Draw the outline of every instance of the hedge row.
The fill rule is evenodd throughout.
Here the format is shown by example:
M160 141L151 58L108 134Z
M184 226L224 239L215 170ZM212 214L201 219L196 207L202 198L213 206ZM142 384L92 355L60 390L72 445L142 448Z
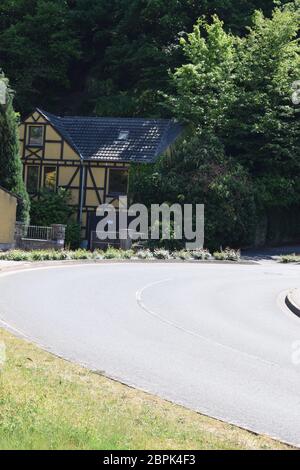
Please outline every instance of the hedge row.
M221 260L240 261L240 252L228 249L224 251L218 252L212 255L206 250L202 250L188 251L184 250L172 252L161 249L157 249L153 251L146 249L136 251L130 250L125 251L108 247L107 251L96 250L92 252L87 250L80 249L75 251L68 251L40 250L30 251L14 250L0 253L0 260L17 261L40 261L63 260L92 260L113 259L128 260L132 259L147 260L166 260L170 259L191 260L210 260L214 259Z

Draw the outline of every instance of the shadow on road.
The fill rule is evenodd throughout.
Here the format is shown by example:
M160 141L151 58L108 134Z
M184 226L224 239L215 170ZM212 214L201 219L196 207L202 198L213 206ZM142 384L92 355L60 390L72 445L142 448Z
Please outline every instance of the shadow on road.
M276 261L279 256L284 255L291 254L295 253L300 255L300 245L292 245L290 246L270 247L266 248L262 248L250 249L242 250L242 258L246 260L252 260L256 261L265 260L272 260Z

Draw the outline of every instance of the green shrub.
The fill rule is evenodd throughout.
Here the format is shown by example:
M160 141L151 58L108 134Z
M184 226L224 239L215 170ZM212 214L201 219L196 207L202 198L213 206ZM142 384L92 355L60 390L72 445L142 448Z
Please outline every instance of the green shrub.
M139 259L144 260L148 259L152 259L154 258L153 254L150 250L146 249L144 250L140 250L135 253L135 257L137 257Z
M104 252L102 250L96 249L98 250L95 250L92 254L93 259L96 260L102 260L104 257Z
M240 251L228 248L227 247L224 251L216 252L213 255L216 260L227 261L240 261L241 257Z
M31 224L39 226L50 226L53 224L62 224L66 225L66 237L65 244L68 249L75 250L79 248L81 239L81 225L74 221L75 211L74 213L74 208L70 207L70 193L64 189L60 188L55 192L48 189L44 189L39 193L39 197L32 200L31 203Z
M156 259L165 260L170 259L170 252L168 250L160 249L155 249L153 254Z
M104 259L121 259L122 255L122 254L121 250L115 248L109 247L104 253Z
M34 261L40 261L49 260L53 260L54 254L54 253L55 252L51 251L35 250L37 251L33 251L29 254L31 254L31 260Z
M66 229L66 235L65 244L68 249L75 250L79 248L80 247L81 237L81 225L75 222L71 222L67 224Z
M195 250L191 251L191 256L192 254L193 259L198 260L208 260L212 259L212 256L208 250L202 249L197 249L199 250Z
M84 249L79 249L69 253L71 253L71 259L78 260L82 260L93 259L93 253Z
M188 260L192 259L191 252L185 250L181 250L179 251L175 251L172 255L175 259Z
M125 250L121 252L121 257L124 259L130 259L134 258L135 254L133 250Z
M280 262L283 263L300 263L300 255L298 255L294 253L295 254L283 255L280 258Z
M212 259L212 256L208 250L202 249L197 249L199 250L194 250L188 251L190 250L185 250L175 251L172 255L175 259L188 260L194 259L195 260L207 260Z
M128 260L132 259L149 260L157 259L159 260L180 259L184 261L193 259L196 260L203 260L212 259L212 255L206 250L193 250L195 251L182 250L171 253L167 250L161 249L157 249L152 252L149 249L141 250L134 252L134 250L121 250L110 246L106 251L96 250L93 252L83 249L79 249L74 251L68 250L57 251L53 250L35 250L31 251L15 250L4 252L0 252L0 260L17 261L51 261L74 260L108 260L113 259ZM226 250L214 253L214 258L219 260L240 261L240 252L232 249L227 248ZM292 255L281 257L281 262L300 262L300 256Z
M0 260L15 261L30 261L31 259L31 254L32 253L21 250L13 250L11 251L0 253Z
M30 214L31 218L31 224L41 226L49 226L53 224L64 224L66 225L72 221L72 217L74 213L74 208L70 207L70 194L66 189L59 188L57 192L51 191L48 189L44 189L40 191L38 199L32 199L31 204L31 210Z

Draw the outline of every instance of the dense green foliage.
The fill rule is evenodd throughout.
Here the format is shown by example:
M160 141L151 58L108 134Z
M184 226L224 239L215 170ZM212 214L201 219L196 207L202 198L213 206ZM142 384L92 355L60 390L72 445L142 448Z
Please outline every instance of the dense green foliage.
M64 189L60 189L56 192L46 189L41 191L38 199L36 198L31 201L31 221L32 225L49 226L52 224L66 224L72 216L74 211L72 207L69 206L69 201L70 197L68 192Z
M205 204L205 215L206 219L205 230L206 245L211 249L219 248L220 243L238 246L242 243L251 243L255 221L255 209L253 189L250 178L242 166L231 159L225 159L224 150L217 138L207 135L199 140L197 136L193 138L191 137L175 150L173 157L161 159L156 165L154 173L149 167L136 167L131 173L131 188L133 188L132 199L148 203L171 203Z
M16 92L19 110L23 113L29 112L36 106L44 107L50 111L110 115L160 115L164 110L157 105L160 101L159 90L168 91L170 86L168 69L179 66L183 60L182 52L178 45L178 38L191 29L199 17L216 13L226 23L226 30L243 35L255 9L260 8L269 16L274 5L272 0L111 0L33 0L0 0L0 49L1 65L9 77Z
M236 245L253 243L255 238L254 227L263 215L274 213L274 208L295 209L300 203L300 107L293 105L291 97L293 82L300 77L300 47L298 39L300 14L299 2L282 9L275 9L271 18L265 18L262 13L256 11L250 31L242 38L227 32L218 17L214 16L210 22L200 20L189 35L181 40L181 45L187 61L172 74L175 92L167 97L169 105L179 120L186 123L189 133L170 161L165 160L157 164L154 174L149 175L147 170L132 180L133 196L145 201L151 200L175 202L181 199L189 203L204 202L206 206L206 239L209 244L228 243ZM143 187L147 187L145 198L143 194ZM268 223L271 231L273 223Z
M18 209L17 214L18 220L27 222L29 218L29 199L23 182L22 173L22 166L19 154L18 125L18 117L13 108L13 94L9 87L9 82L0 71L0 81L6 85L6 104L0 104L0 184L1 186L17 195L19 199L18 204Z
M175 116L186 125L185 137L171 159L164 159L152 167L132 169L131 188L134 199L143 202L206 203L206 240L212 248L223 244L240 245L254 242L255 226L265 219L274 232L279 231L271 220L274 213L280 219L282 211L292 214L300 205L300 107L291 104L292 83L300 78L300 58L299 39L300 1L246 0L110 0L89 0L2 0L0 7L0 65L10 78L16 93L16 103L21 113L30 112L36 105L58 113L124 116ZM33 204L33 219L37 221Z
M74 208L70 207L70 196L69 192L63 189L60 189L56 192L45 190L41 191L38 198L33 199L31 202L31 224L39 226L50 226L53 224L62 224L66 225L66 245L71 247L73 249L78 248L80 241L80 225L76 223L75 219Z

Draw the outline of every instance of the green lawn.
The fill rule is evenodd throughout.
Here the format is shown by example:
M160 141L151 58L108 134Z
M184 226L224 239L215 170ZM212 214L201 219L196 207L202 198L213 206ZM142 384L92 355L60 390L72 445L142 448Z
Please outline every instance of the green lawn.
M121 449L283 449L289 448L266 437L261 437L227 424L203 416L145 393L130 388L55 357L22 340L16 338L0 329L0 340L6 344L7 359L0 375L0 449L104 449L108 450Z

